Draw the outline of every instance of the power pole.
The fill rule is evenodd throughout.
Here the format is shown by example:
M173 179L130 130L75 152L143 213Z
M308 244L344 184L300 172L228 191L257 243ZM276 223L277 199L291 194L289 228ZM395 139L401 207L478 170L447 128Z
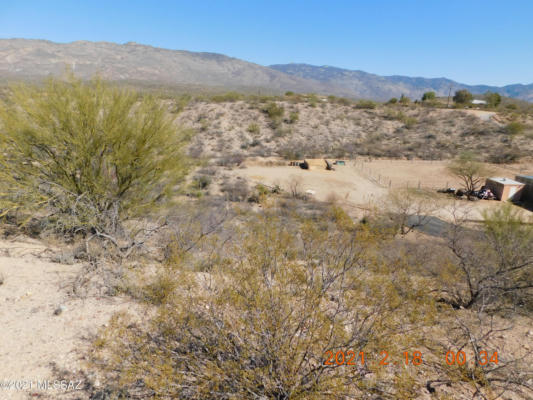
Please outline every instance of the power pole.
M450 85L448 97L447 104L447 108L449 108L449 105L451 93L452 87L454 85Z

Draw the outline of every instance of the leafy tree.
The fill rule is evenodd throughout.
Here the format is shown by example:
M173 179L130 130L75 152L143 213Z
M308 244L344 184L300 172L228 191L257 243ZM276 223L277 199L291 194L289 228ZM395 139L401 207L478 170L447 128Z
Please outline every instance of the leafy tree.
M188 132L175 126L159 100L152 96L140 96L135 92L111 87L98 78L86 84L70 75L66 81L51 79L43 88L34 86L19 86L12 88L7 100L0 103L0 118L3 132L0 141L1 182L0 207L3 214L43 215L43 222L46 226L65 232L115 233L121 230L122 220L145 212L161 201L170 190L186 173L188 164L182 150L190 136Z
M497 93L493 92L488 92L485 94L485 98L487 102L487 104L491 107L497 107L501 102L501 95Z
M436 96L436 93L433 91L428 91L430 92L425 92L422 97L422 101L430 101L435 100Z
M466 89L462 89L455 92L455 94L453 98L453 101L459 104L464 104L469 103L473 100L473 95L467 90Z
M468 197L470 198L472 192L476 190L481 181L486 177L489 172L486 166L478 160L474 153L470 152L463 152L458 158L452 161L448 167L448 170L454 175L461 179L464 184Z

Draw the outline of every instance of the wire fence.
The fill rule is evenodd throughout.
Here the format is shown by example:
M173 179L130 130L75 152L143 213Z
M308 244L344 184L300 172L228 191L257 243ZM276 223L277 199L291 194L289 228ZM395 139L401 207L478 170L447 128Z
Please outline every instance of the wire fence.
M428 190L435 190L447 188L456 183L452 178L448 179L441 176L435 176L428 179L427 177L412 178L408 177L405 178L393 177L384 172L389 168L397 168L403 165L412 168L419 168L421 170L429 166L436 167L443 167L442 161L420 160L399 160L395 159L387 160L380 159L377 163L370 158L361 158L351 162L351 164L358 173L362 176L376 184L384 188L392 189L409 188L414 188ZM390 167L386 166L390 161Z

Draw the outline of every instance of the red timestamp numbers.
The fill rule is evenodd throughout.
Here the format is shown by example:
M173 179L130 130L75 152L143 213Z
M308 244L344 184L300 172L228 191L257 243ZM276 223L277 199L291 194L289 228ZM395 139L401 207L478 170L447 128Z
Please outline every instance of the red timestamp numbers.
M365 353L361 351L357 353L351 350L345 352L341 350L334 353L333 351L326 351L324 355L325 358L324 365L332 366L349 365L347 366L365 365ZM422 365L422 355L420 351L415 351L411 352L405 351L403 354L403 362L407 365L411 364L414 365ZM380 356L379 364L384 366L392 364L397 365L397 362L392 362L389 358L389 353L386 351L381 351Z
M365 365L365 352L361 351L358 353L352 350L345 351L340 350L336 352L328 351L324 352L324 365L329 366L338 366L345 365L350 366L361 365ZM397 361L390 359L388 351L381 351L378 365L384 366L391 365L397 365L402 362L406 365L412 365L417 366L423 364L422 353L419 351L407 351L403 352L402 361ZM461 350L456 352L450 350L445 355L444 359L447 365L464 365L467 361L467 357L465 352ZM498 351L492 353L482 350L479 353L474 362L482 366L484 366L490 363L494 364L498 364Z
M327 356L326 360L324 361L324 365L332 366L337 365L348 365L352 366L356 365L357 360L359 360L361 365L365 364L364 352L360 352L357 354L352 350L345 352L341 350L334 353L331 351L326 351L325 356Z

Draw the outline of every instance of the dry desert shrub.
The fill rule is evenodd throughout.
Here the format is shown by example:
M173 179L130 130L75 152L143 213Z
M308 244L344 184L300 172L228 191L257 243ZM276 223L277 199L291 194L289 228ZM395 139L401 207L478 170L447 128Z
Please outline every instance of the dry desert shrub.
M308 399L369 398L368 393L377 393L384 398L410 397L419 389L413 377L401 370L387 371L386 378L372 362L350 367L325 364L329 355L352 349L375 354L385 346L392 351L408 344L416 335L405 336L401 333L418 318L411 314L409 321L396 318L416 296L397 291L409 276L394 274L394 278L368 272L374 269L372 251L381 236L365 228L345 229L341 223L334 229L327 229L309 221L289 224L273 216L264 216L248 223L232 246L231 257L217 263L209 273L199 275L178 264L174 265L175 291L157 310L156 316L143 326L132 322L124 315L118 315L102 334L97 344L94 363L106 376L106 390L125 396L135 395L147 398L217 399L246 399L252 397L270 399Z

